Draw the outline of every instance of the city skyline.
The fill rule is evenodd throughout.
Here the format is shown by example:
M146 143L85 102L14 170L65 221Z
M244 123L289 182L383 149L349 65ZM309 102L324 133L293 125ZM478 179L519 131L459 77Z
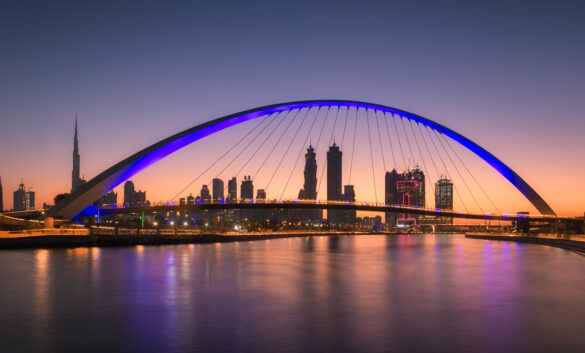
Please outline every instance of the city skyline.
M303 98L334 97L372 101L419 113L469 136L519 172L560 214L581 216L585 191L578 175L585 173L585 157L579 152L580 132L584 130L582 92L585 73L580 63L585 53L576 35L582 25L569 4L553 8L537 4L528 8L501 2L438 11L430 2L422 6L389 4L369 17L348 18L347 12L351 5L341 2L334 8L317 1L310 9L285 7L289 16L299 19L293 30L275 24L274 32L258 42L255 35L265 27L259 17L241 4L227 10L213 4L197 10L192 9L161 23L176 23L181 29L168 25L163 33L178 40L165 42L160 36L151 36L152 41L134 41L137 30L151 33L150 25L158 13L154 8L141 8L142 20L126 25L123 19L131 10L123 8L111 17L111 25L105 31L98 20L106 9L63 8L69 23L52 23L50 15L26 8L6 7L1 23L17 35L7 39L5 65L0 69L6 79L0 84L4 104L0 105L0 117L4 125L0 132L0 147L5 152L0 158L5 208L10 208L10 194L22 179L37 191L37 204L50 203L56 194L70 191L71 128L78 110L80 123L81 174L88 180L114 163L162 137L213 118L260 105ZM164 200L164 187L150 182L161 178L162 172L142 176L152 198ZM235 46L250 62L229 64L216 58ZM280 47L282 40L319 55L311 63L304 52ZM159 67L162 46L176 63L173 67ZM120 55L110 55L122 42L135 42L134 50L122 51ZM80 22L79 33L89 34L88 40L66 32L68 27ZM341 34L324 46L319 39L331 30ZM396 33L406 27L417 40L403 41ZM242 13L249 15L244 28L229 20ZM428 19L428 27L411 26L407 18ZM204 39L217 28L226 28L213 43ZM383 13L403 14L390 23L383 21ZM277 48L282 55L258 55L267 48ZM237 27L243 42L232 39L227 34ZM355 50L344 49L348 39L356 44ZM501 13L521 14L521 18L501 17ZM177 159L164 165L172 167L185 162ZM52 49L43 51L46 56L35 55L50 43ZM145 84L145 72L156 85ZM364 2L364 9L373 8L374 3ZM483 46L477 47L473 38L479 38ZM346 26L345 19L358 27ZM330 21L333 15L341 21ZM25 104L24 98L36 104Z

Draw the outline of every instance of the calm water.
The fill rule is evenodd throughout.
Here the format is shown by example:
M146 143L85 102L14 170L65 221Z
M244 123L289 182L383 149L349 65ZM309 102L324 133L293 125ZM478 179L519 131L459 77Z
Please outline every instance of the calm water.
M569 251L542 246L466 239L461 236L372 236L310 237L224 244L0 251L0 352L332 352L361 351L528 352L585 351L585 257Z

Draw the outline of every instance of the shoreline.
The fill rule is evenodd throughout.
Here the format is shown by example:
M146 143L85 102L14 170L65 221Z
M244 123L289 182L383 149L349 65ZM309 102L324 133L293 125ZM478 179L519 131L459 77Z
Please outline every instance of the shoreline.
M70 235L49 234L43 235L32 235L16 236L0 238L0 250L19 249L50 248L98 247L132 246L139 245L158 245L181 244L205 244L278 239L298 237L315 236L358 235L370 234L370 232L314 232L310 233L277 233L234 235L208 234L187 234L167 235L145 234L107 235L100 234Z
M503 241L512 241L522 243L551 246L577 252L585 256L585 238L581 237L579 239L563 238L552 236L524 236L508 234L502 234L496 235L492 234L472 233L466 233L464 238L473 239Z

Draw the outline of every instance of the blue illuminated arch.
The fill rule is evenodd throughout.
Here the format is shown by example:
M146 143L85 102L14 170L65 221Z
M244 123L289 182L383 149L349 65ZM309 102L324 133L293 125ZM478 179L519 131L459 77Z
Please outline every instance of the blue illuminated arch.
M516 173L497 158L477 144L456 132L442 125L418 115L409 112L386 106L364 102L343 100L307 100L269 105L225 116L196 126L171 136L148 147L127 158L106 170L94 178L63 200L49 212L49 216L57 216L70 219L75 217L100 197L147 167L178 150L198 140L227 128L255 118L282 111L323 106L344 106L376 110L398 115L418 122L448 136L467 148L481 158L506 178L532 203L541 214L548 215L556 215L552 209L533 188Z

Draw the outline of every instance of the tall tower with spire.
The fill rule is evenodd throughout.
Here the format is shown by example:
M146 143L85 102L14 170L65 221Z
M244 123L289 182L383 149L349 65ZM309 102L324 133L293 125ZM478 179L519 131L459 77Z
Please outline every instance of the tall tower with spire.
M317 199L317 180L316 176L317 172L316 155L313 147L310 145L307 150L305 157L304 182L303 189L300 190L298 198L301 199Z
M72 185L71 194L78 188L82 185L85 184L85 180L81 179L80 174L80 157L78 145L78 139L77 118L77 114L76 112L75 123L74 143L73 156L73 160L72 181Z

